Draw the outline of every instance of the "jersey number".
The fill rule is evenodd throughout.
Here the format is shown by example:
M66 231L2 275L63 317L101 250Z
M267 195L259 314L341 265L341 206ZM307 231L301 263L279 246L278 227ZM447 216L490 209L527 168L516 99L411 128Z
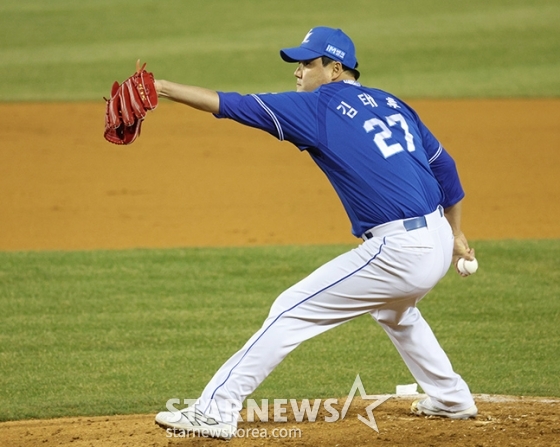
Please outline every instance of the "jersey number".
M385 117L387 124L379 118L373 118L365 121L363 127L367 133L378 130L374 137L374 141L384 157L387 158L397 153L404 151L403 146L399 143L387 144L387 142L393 135L389 127L399 126L404 133L406 148L409 152L415 151L413 137L409 130L408 124L401 114L396 114Z

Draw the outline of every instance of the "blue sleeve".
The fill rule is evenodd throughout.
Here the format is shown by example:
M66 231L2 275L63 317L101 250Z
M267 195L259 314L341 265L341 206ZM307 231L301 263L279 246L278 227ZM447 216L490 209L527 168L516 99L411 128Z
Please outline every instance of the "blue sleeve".
M291 142L302 149L308 147L316 145L318 140L317 136L316 103L316 95L292 92L243 95L236 93L228 93L218 92L220 100L220 112L214 116L221 118L227 118L232 119L242 124L266 131L281 140L286 140Z
M433 173L444 193L443 203L440 204L445 208L455 204L464 198L465 194L461 184L455 162L453 159L431 132L420 120L418 120L423 144L427 154L430 167Z
M220 103L220 109L219 113L214 115L218 118L228 118L248 126L258 128L267 132L280 139L281 139L278 129L274 121L264 108L263 109L252 95L242 95L238 93L228 93L218 92Z
M446 208L455 204L464 198L465 194L461 184L455 162L445 149L440 145L437 154L429 160L431 169L433 173L444 192L444 197L442 205L445 209Z

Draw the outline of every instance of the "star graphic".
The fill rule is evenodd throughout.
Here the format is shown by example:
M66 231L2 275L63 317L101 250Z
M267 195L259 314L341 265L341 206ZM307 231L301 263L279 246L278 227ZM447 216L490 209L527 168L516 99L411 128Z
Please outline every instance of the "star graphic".
M389 399L392 395L367 395L359 374L358 374L353 384L342 410L341 420L344 418L348 410L357 391L359 391L360 395L363 400L376 400L366 407L368 419L361 415L357 416L360 421L374 430L379 433L379 430L373 414L373 409L374 409Z

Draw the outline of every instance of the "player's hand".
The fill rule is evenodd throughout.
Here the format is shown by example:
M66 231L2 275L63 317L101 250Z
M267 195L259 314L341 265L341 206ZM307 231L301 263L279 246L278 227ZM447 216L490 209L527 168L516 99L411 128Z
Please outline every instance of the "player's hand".
M454 247L452 261L453 265L458 273L463 276L459 271L457 267L458 259L463 258L467 260L471 260L475 259L475 250L472 248L470 248L467 240L462 232L454 236Z
M115 82L112 87L110 99L106 99L106 108L104 138L108 141L115 144L131 144L140 134L141 126L147 112L156 108L158 104L158 97L155 86L155 80L153 74L145 70L146 64L141 65L139 59L136 63L136 72L121 84Z

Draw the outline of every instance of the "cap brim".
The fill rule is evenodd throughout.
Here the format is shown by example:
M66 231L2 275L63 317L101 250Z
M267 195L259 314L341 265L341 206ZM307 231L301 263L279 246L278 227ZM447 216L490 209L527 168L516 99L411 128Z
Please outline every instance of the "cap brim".
M305 48L299 47L283 49L280 52L281 57L284 61L292 63L297 62L315 59L321 57L322 54Z

